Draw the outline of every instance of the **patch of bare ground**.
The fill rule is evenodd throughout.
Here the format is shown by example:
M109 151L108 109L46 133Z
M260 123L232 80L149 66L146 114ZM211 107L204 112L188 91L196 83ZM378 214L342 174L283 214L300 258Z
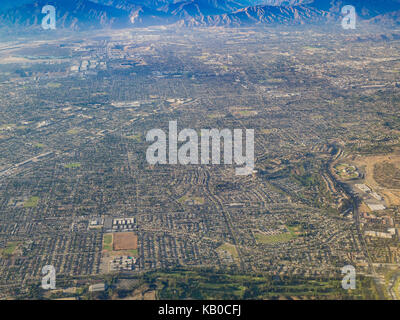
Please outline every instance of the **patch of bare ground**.
M396 206L400 205L400 154L387 154L389 155L371 156L358 156L354 158L353 162L358 168L362 168L365 172L365 183L375 191L384 197L388 206Z

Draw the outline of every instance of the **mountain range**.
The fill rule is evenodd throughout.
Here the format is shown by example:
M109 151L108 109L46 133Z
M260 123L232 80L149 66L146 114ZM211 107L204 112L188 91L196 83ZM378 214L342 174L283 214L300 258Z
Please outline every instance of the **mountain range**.
M400 0L347 0L246 0L1 0L0 9L0 27L40 29L40 21L45 16L41 12L42 7L46 5L52 5L56 8L57 28L77 30L88 29L138 27L143 26L177 24L189 26L222 26L233 27L270 24L316 24L339 19L341 15L341 8L348 4L355 6L358 18L373 23L400 24Z

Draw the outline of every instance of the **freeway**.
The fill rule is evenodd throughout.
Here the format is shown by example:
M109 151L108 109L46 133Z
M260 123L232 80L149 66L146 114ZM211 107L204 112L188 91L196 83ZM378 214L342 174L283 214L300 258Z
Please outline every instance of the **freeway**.
M337 190L342 192L350 199L353 213L354 221L356 226L357 232L357 236L362 247L362 250L367 261L369 271L375 282L379 297L379 299L384 300L385 296L381 287L380 283L380 278L373 265L373 263L368 251L366 243L361 230L360 224L359 209L358 211L360 201L353 193L348 185L336 179L336 177L332 174L331 167L332 163L340 158L341 155L343 155L343 151L339 146L334 146L337 151L337 153L331 157L331 158L327 163L325 169L326 173L333 182Z
M400 286L397 286L397 292L395 291L396 289L396 284L399 280L400 282L400 273L397 273L393 275L390 280L389 283L388 291L390 295L393 300L400 300Z

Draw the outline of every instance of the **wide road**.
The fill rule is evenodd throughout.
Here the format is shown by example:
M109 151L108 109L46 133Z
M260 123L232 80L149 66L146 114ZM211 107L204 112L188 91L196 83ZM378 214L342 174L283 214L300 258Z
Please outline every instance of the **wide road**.
M358 207L359 205L359 200L355 197L351 191L349 186L337 180L330 170L332 162L339 159L343 152L338 146L337 154L333 155L326 165L326 172L335 185L336 189L343 192L344 194L348 196L351 201L353 214L354 219L357 231L357 235L362 248L361 248L363 252L368 264L368 268L376 284L377 291L380 299L385 301L385 296L380 284L379 283L379 276L374 268L373 263L368 251L367 246L364 239L360 225L360 219Z

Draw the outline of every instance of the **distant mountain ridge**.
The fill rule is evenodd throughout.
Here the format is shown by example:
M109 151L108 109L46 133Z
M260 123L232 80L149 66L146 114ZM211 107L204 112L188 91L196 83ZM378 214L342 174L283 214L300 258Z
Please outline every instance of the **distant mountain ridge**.
M313 0L310 5L320 10L329 12L339 14L342 8L346 5L351 5L355 7L357 12L358 16L364 19L370 19L380 15L386 14L395 11L400 10L400 1L396 0Z
M328 12L321 11L311 7L301 6L276 6L258 5L260 6L247 7L228 14L216 15L206 17L204 21L193 19L187 22L190 25L228 26L236 27L249 25L272 24L298 24L315 23L325 21L329 14Z
M102 28L107 26L114 27L123 27L129 23L129 15L124 11L116 8L104 6L87 0L36 0L18 7L8 10L0 15L0 25L4 23L13 26L40 28L41 21L44 16L41 11L45 5L52 5L56 8L57 28L75 29L90 28Z
M177 24L189 26L222 26L233 27L270 24L312 24L326 22L330 19L339 19L342 6L350 3L356 7L357 14L361 19L368 20L372 23L400 23L400 0L382 0L378 1L366 0L259 0L255 1L245 0L95 0L1 0L0 11L0 26L28 28L40 28L40 22L44 15L40 12L43 6L48 4L56 6L57 22L57 28L62 28L75 30L95 28L120 28L157 25Z

